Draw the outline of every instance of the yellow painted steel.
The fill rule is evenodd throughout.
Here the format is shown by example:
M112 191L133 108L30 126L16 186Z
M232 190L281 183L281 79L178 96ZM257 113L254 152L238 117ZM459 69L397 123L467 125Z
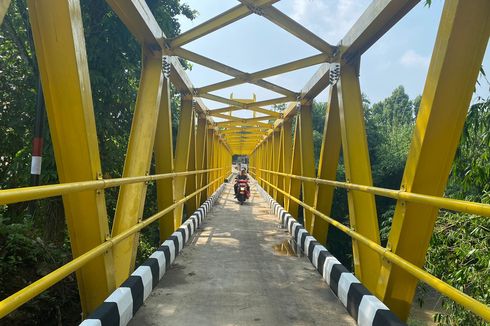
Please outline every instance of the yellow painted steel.
M490 2L486 0L465 1L461 0L447 0L445 4L428 74L415 127L414 135L408 156L401 187L404 191L439 196L443 194L464 123L485 50L490 34ZM399 200L396 207L391 231L388 242L388 247L391 251L417 266L423 266L439 208L404 202ZM406 319L409 313L417 282L416 278L393 265L383 264L378 290L386 304L402 319Z
M9 7L11 1L9 0L0 0L0 26L2 25L4 17L6 14Z
M409 273L414 277L422 281L449 298L460 304L469 310L488 321L490 321L490 308L484 304L478 301L439 279L415 265L388 250L377 243L359 233L352 228L346 226L332 218L320 212L314 208L306 204L297 198L292 196L286 192L269 183L270 187L276 189L295 202L319 217L324 219L331 225L337 228L358 242L361 243L382 258L387 260ZM266 184L268 183L266 180L261 180Z
M300 138L300 126L299 119L300 118L296 117L294 133L294 138L292 154L291 161L291 165L290 174L299 175L301 174L301 152L300 145L301 147ZM289 183L288 189L288 193L295 197L300 197L301 182L294 178L290 178ZM299 207L297 203L290 200L287 202L288 210L293 216L293 217L298 218L298 211Z
M174 164L174 169L176 172L187 171L191 144L192 127L193 125L192 119L194 118L192 97L183 94L181 100L181 108L178 131L176 144ZM179 200L185 196L186 182L187 177L177 177L174 181L174 200ZM182 224L183 212L183 204L174 210L174 214L175 224L178 225Z
M486 0L446 0L401 188L397 190L373 188L358 77L360 56L412 8L419 0L373 2L339 43L339 47L332 46L272 6L277 0L241 0L241 4L168 41L144 0L110 0L106 1L140 44L144 54L142 75L124 170L123 178L103 180L98 150L79 1L54 0L49 6L39 1L29 0L29 11L59 177L62 184L0 191L0 205L62 194L74 260L0 303L1 317L76 270L83 312L91 312L133 268L139 230L159 219L161 239L165 238L181 223L184 202L188 216L230 174L232 154L249 155L249 171L276 200L297 217L299 205L303 207L305 228L321 241L325 243L329 223L352 237L355 272L365 286L381 298L402 319L408 315L417 281L421 280L485 319L490 320L489 308L439 280L421 269L439 207L489 217L490 205L438 197L443 193L472 92L490 33L490 3ZM323 53L249 74L180 47L252 13L258 13ZM170 78L175 89L181 93L181 112L175 154L173 159L169 80L161 73L162 54L180 56L229 75L231 79L195 89L176 57L163 57L170 65ZM311 115L311 101L332 82L319 164L315 179ZM398 199L387 248L380 247L374 194ZM209 92L246 82L254 84L285 96L268 100L223 98ZM263 79L267 77L321 63L319 69L298 93ZM350 228L329 217L334 187L348 189ZM103 188L121 186L111 238L109 234ZM146 181L157 180L158 213L141 222L146 190ZM347 182L334 181L342 145ZM201 98L226 103L230 107L213 110L207 109ZM339 81L332 80L331 59L341 64ZM288 102L285 112L276 112L262 107ZM148 176L151 157L154 146L157 175ZM235 117L232 112L241 110L252 111L253 118ZM10 1L0 0L0 25ZM226 120L215 123L212 116ZM292 133L295 120L294 144ZM195 113L198 117L196 130Z
M324 128L317 175L319 179L335 180L337 169L340 153L341 143L340 123L337 91L337 86L333 85L330 90ZM334 187L322 184L318 184L316 188L315 201L314 208L328 216L330 215L333 199ZM312 235L322 243L326 243L328 230L328 223L323 219L314 219L312 229Z
M88 67L79 1L54 0L49 2L30 0L28 4L28 10L45 101L47 114L59 180L63 183L70 182L91 181L101 179L102 175ZM63 195L63 203L73 257L79 257L89 250L103 243L109 235L109 231L104 193L100 191L88 190L76 193L67 193ZM77 280L83 313L87 314L95 309L115 287L112 251L108 251L77 271Z
M201 170L206 168L206 145L207 125L207 121L204 115L199 115L198 120L196 134L196 150L195 154L196 158L196 170ZM204 174L200 175L197 175L197 188L201 188L205 183L205 175ZM199 206L205 201L207 197L203 197L203 192L196 195L197 202L197 206Z
M301 175L308 177L315 177L315 167L313 143L312 109L311 103L307 104L302 104L299 108L298 120L300 147L300 157ZM302 197L307 205L313 206L315 198L315 185L307 183L302 183ZM307 231L311 233L314 220L314 215L308 211L304 211L304 225Z
M193 116L191 120L192 121L190 147L187 168L188 171L196 170L196 128L195 117ZM186 190L185 194L187 195L194 192L197 188L197 175L187 176L186 186ZM187 201L185 206L186 218L187 218L197 209L198 205L197 200L197 196Z
M278 130L273 132L271 137L272 143L272 150L271 155L272 159L271 166L273 171L278 171L278 169L280 158L280 131ZM272 174L271 176L271 180L273 184L277 185L278 183L278 178L277 174ZM276 190L272 190L272 194L274 199L277 200L277 192Z
M173 141L172 130L170 82L165 76L163 80L160 108L155 136L154 150L155 160L155 171L157 174L170 173L174 171L173 162ZM173 179L163 179L156 181L158 209L161 210L173 204ZM160 240L166 240L174 231L179 226L175 224L172 211L160 219L159 226Z
M288 119L283 122L282 129L283 134L282 139L283 142L282 151L283 162L282 171L286 173L291 173L292 161L292 156L293 152L291 149L293 148L292 141L292 119ZM290 179L287 177L283 177L283 186L285 191L289 193L290 191ZM288 197L284 197L284 207L289 209L289 202L290 202Z
M342 64L340 70L340 78L337 85L338 90L339 112L343 152L343 156L345 167L346 181L349 182L371 186L372 180L366 133L364 123L364 117L359 82L356 72L356 68L350 64ZM348 192L349 219L351 227L376 243L380 243L379 229L374 195L367 193L360 193ZM353 262L356 275L371 292L375 293L377 285L381 261L380 257L363 245L353 241Z
M144 52L140 84L135 108L124 166L123 177L129 177L141 175L148 175L152 157L156 129L163 83L162 62L161 55L155 56ZM112 236L117 235L130 228L142 219L147 187L146 182L121 186L118 197L112 230ZM138 233L114 247L113 252L115 265L116 287L123 283L133 270L135 262L139 240Z
M139 222L135 225L116 236L109 238L104 242L88 250L83 254L75 258L66 264L8 297L0 302L0 318L2 318L17 308L43 292L72 273L77 271L88 265L102 255L121 242L137 233L144 228L166 215L173 210L180 206L199 192L216 184L219 180L215 179L202 188L191 194L179 200L170 206L146 219Z
M273 67L262 70L248 75L248 80L255 80L289 72L325 62L330 56L326 54L322 53L320 54L311 56L306 58L293 61L288 63ZM221 89L241 84L243 83L243 79L237 78L233 78L228 80L216 83L202 87L198 90L201 92L207 93Z

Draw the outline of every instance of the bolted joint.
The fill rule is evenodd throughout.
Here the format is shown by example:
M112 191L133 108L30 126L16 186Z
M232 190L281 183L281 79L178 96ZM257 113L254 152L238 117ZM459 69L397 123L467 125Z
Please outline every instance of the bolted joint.
M333 63L330 65L329 76L329 81L331 85L335 85L339 79L340 75L340 64L338 63Z
M263 10L259 7L252 5L254 4L247 3L246 5L249 11L260 16L263 16Z
M170 78L171 68L170 57L168 56L162 56L162 71L164 75L166 78Z

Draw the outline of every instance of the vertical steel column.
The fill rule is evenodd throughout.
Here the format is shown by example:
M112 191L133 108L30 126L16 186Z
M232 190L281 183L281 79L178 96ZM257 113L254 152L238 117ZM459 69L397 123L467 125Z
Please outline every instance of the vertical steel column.
M490 34L490 2L486 0L446 0L417 119L401 186L403 191L439 196L443 195L454 156L457 148L479 70ZM439 209L420 204L410 203L398 200L388 243L389 250L418 266L423 266L426 253ZM381 271L381 278L378 289L380 295L388 306L402 319L406 319L409 313L418 280L394 265L384 262Z
M181 108L175 153L174 168L175 172L184 172L188 171L188 164L190 152L193 121L194 116L193 107L192 96L186 94L182 94L181 99ZM187 178L184 176L176 177L174 183L174 200L177 201L183 199L185 195L186 183ZM182 223L184 205L178 205L174 211L174 215L175 225L180 226Z
M332 85L330 90L326 115L321 149L317 176L321 179L332 180L336 180L336 172L340 155L341 139L339 113L337 91L337 85ZM334 191L334 187L318 183L315 198L315 208L326 215L330 217ZM326 243L328 230L328 223L318 218L314 220L312 235L322 243Z
M315 164L314 160L313 137L312 114L312 103L302 103L300 109L298 119L299 119L300 131L301 175L305 177L315 177ZM303 202L310 206L314 205L316 185L310 182L302 182L302 196ZM311 233L312 231L312 227L315 217L309 210L304 210L304 225L307 231Z
M282 155L283 159L283 173L290 173L292 166L292 157L293 153L290 148L293 148L292 141L292 119L288 119L283 121L282 129L283 135ZM288 194L290 191L290 177L284 177L283 182L284 189ZM284 208L289 211L290 204L290 200L288 196L284 196Z
M346 176L346 181L363 185L372 186L371 168L367 143L360 87L356 69L352 64L342 64L340 74L340 78L337 84L343 152ZM376 243L380 244L380 239L374 195L368 193L349 191L348 195L349 215L351 227L355 230ZM376 289L381 261L379 255L366 246L353 241L353 258L356 275L373 294Z
M284 164L284 131L283 124L281 124L279 132L278 131L279 137L278 160L277 159L276 171L279 172L284 172L283 166ZM284 196L281 192L277 191L276 194L276 200L280 205L284 207ZM282 176L277 175L277 187L282 190L284 190L284 177Z
M188 172L196 170L196 129L195 116L193 113L192 119L191 134L189 155L187 168ZM197 174L187 176L185 196L187 196L193 193L197 190ZM197 195L187 200L185 205L186 217L187 219L197 208Z
M291 167L290 174L295 175L301 175L301 153L300 128L299 113L296 118L294 136L293 149ZM301 185L301 181L297 179L293 178L289 178L289 194L296 198L300 198ZM293 217L298 218L299 209L299 205L294 201L288 200L288 211Z
M274 130L272 134L271 133L272 145L272 163L271 170L273 171L278 172L279 169L278 169L280 157L280 131ZM271 183L275 186L277 186L278 182L278 175L276 174L272 174L271 177ZM273 196L273 197L277 202L277 197L278 191L274 188L271 189Z
M207 132L207 140L206 138L207 144L206 149L208 169L214 169L215 167L213 159L214 145L214 129L210 128L209 128ZM207 173L206 174L206 183L208 183L212 181L213 180L214 172L212 171ZM211 196L212 192L212 190L210 186L206 191L207 191L207 197Z
M163 83L162 62L161 54L151 54L143 51L142 69L139 87L123 172L123 177L148 175L151 162ZM147 187L147 183L126 184L120 187L112 231L113 236L120 234L141 221L143 213ZM139 240L139 235L137 234L128 238L115 246L113 251L114 253L116 282L118 286L125 280L134 268Z
M172 173L174 169L173 164L173 143L172 128L170 82L168 78L164 76L160 106L160 111L158 117L157 128L155 136L154 152L155 158L155 170L156 174ZM173 179L169 179L156 180L158 209L162 210L173 204ZM173 212L169 212L159 220L159 224L160 240L165 240L175 231L178 226L174 224Z
M102 175L94 114L80 7L79 1L54 0L49 2L28 0L29 14L45 101L47 114L59 179L61 183L102 179ZM63 195L63 202L73 257L77 257L89 250L103 243L109 236L109 232L104 192L92 190ZM76 273L82 308L84 315L94 310L115 288L114 271L112 261L112 252L109 251L79 269Z
M207 121L205 116L199 116L196 134L196 170L202 170L207 169L206 164L206 145L207 125ZM205 185L204 181L206 176L202 173L197 176L197 189L201 188ZM197 206L200 206L206 199L204 196L205 192L203 191L196 196Z

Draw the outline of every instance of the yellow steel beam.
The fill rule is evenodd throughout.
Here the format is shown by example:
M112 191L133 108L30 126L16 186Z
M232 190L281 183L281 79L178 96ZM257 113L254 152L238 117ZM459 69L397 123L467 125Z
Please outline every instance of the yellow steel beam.
M7 12L11 1L9 0L0 0L0 27L2 23L5 15L6 15Z
M349 59L362 54L391 28L395 24L405 16L420 0L407 0L403 1L395 0L374 0L368 7L350 29L340 42L340 48L344 59Z
M170 47L173 48L182 46L190 42L206 35L229 24L234 22L251 14L250 9L246 5L240 4L201 24L181 34L170 42ZM276 2L279 0L259 0L254 2L256 6L262 6Z
M260 8L260 14L272 22L280 27L316 49L324 53L328 54L330 58L334 55L336 51L336 47L331 45L288 16L286 15L276 8L270 5ZM240 0L241 2L253 5L255 1L247 0Z
M301 155L300 126L300 122L298 117L296 117L294 132L294 139L292 148L293 148L292 152L290 170L290 174L297 175L301 175ZM292 197L300 197L301 182L296 179L291 178L289 179L288 192ZM288 200L286 203L288 206L287 210L296 218L298 217L298 210L299 206L296 202Z
M54 0L49 2L30 0L28 4L28 10L45 101L47 114L59 180L63 183L102 179L102 175L88 67L79 1ZM78 257L93 248L103 243L109 235L109 231L104 191L87 190L80 192L63 195L63 203L73 257ZM82 310L85 315L93 310L115 289L114 271L112 263L112 251L107 251L77 271L77 278Z
M248 108L246 109L257 107L283 103L297 100L297 96L286 96L284 97L277 98L261 101L255 102L247 104L245 104L245 108Z
M486 0L463 1L459 0L448 0L445 4L417 119L414 133L401 185L403 191L439 196L443 194L469 106L479 70L490 34L490 2ZM426 253L438 212L438 208L398 200L388 241L388 246L393 253L420 267L424 265ZM408 316L417 283L416 278L397 267L383 264L378 291L386 303L403 320Z
M272 128L274 124L270 123L266 123L257 121L245 121L243 120L239 122L235 121L224 121L216 122L215 125L220 127L239 126L253 126L265 128Z
M315 163L313 143L312 107L311 104L301 104L298 116L300 137L300 152L301 156L300 161L301 171L301 175L307 177L313 177L315 174ZM313 184L302 182L302 197L305 203L311 206L313 206L315 198L315 185ZM307 231L311 233L315 217L310 211L304 211L304 225Z
M279 112L278 112L263 108L259 107L250 107L246 108L242 106L242 107L231 106L229 107L209 110L208 109L207 114L211 116L215 116L215 113L225 113L237 111L242 110L246 110L259 113L262 113L266 115L277 117L281 117L283 115Z
M123 177L128 177L149 174L159 110L163 83L162 62L161 54L156 56L143 52L142 69L139 87L123 172ZM142 218L146 194L147 185L143 183L120 186L112 230L112 236L118 235L138 223ZM113 248L114 254L116 283L117 287L125 281L134 268L139 240L139 235L127 239Z
M271 138L272 142L272 170L274 171L278 171L279 167L280 155L280 144L281 146L280 137L280 130L275 130L272 134ZM272 176L272 183L277 186L278 182L278 177L275 173ZM277 191L273 189L272 194L274 199L277 200Z
M188 171L188 165L191 143L191 137L192 133L191 129L193 125L192 121L194 117L192 101L192 96L182 96L181 101L181 108L179 122L176 145L175 151L174 168L175 172L181 172ZM174 180L174 200L179 200L185 196L186 182L187 177L179 177ZM182 224L183 212L183 206L179 205L174 211L175 224L178 225Z
M250 81L256 81L260 79L277 75L304 68L326 62L330 56L326 54L322 53L315 55L297 60L273 67L252 73L248 74L242 79L236 77L231 79L209 85L199 88L199 92L206 93L234 86Z
M208 169L209 168L213 168L215 167L213 158L214 152L214 136L215 130L211 129L208 129L206 139L206 153L207 159L206 157ZM214 179L214 174L213 172L209 172L206 176L208 182ZM212 194L211 192L211 188L208 188L207 193L208 197Z
M371 186L372 182L371 168L367 143L360 87L355 66L348 64L343 64L340 70L340 78L337 84L344 164L345 164L346 181ZM349 192L348 196L349 216L351 227L366 237L379 244L380 240L375 200L373 194ZM353 241L353 258L356 275L371 292L375 293L378 280L380 265L380 257L364 245Z
M192 171L196 170L196 132L195 117L193 116L191 120L192 121L191 130L190 147L187 168L188 171ZM186 196L194 192L197 188L197 175L187 176L186 187L186 193L185 191ZM193 198L186 202L185 209L187 219L198 207L197 196Z
M155 137L154 149L155 163L155 171L157 174L170 173L174 171L173 162L173 145L172 126L171 105L170 82L164 75L163 81L162 92L156 132ZM173 204L173 179L163 179L156 181L158 209L161 210ZM175 224L172 212L170 212L160 219L159 225L160 241L167 239L179 226Z
M335 180L340 153L341 143L340 123L337 90L337 86L333 84L330 90L323 134L322 144L320 153L318 170L317 174L319 179ZM334 187L318 183L316 191L314 208L326 215L330 216L333 199ZM328 223L323 219L318 219L314 218L312 235L322 243L326 243L328 230Z
M159 25L148 6L144 0L106 0L106 1L137 40L142 45L153 51L160 51L165 48L164 45L165 36Z
M282 171L288 173L292 171L291 166L292 168L292 153L291 148L293 148L292 139L292 118L284 121L282 125L283 139L282 153L283 161ZM284 190L290 193L290 178L284 177L283 182ZM284 200L284 207L289 209L289 198L285 197Z
M172 50L173 54L185 59L212 69L229 75L240 79L244 82L248 82L264 88L275 92L281 94L292 97L297 97L297 94L283 87L279 86L267 81L262 79L254 80L248 80L248 74L244 72L219 62L193 52L180 48ZM200 97L203 94L205 94L198 89L197 92Z
M319 68L306 84L300 92L300 100L303 102L310 102L328 86L330 82L330 69L331 65L326 63L320 66Z
M283 172L284 158L284 128L281 124L279 132L278 130L279 137L278 135L279 140L278 157L275 168L277 172ZM276 178L277 185L279 189L284 189L284 177L279 175L276 175L277 179ZM276 191L276 200L282 207L284 204L284 197L282 193L278 191Z
M204 115L199 115L198 120L196 134L196 170L206 169L206 145L207 125L207 121ZM197 175L197 188L201 188L205 183L205 175L204 174L200 175ZM202 197L201 192L197 197L197 206L199 206L207 199Z
M211 94L206 94L208 93L204 94L199 94L199 97L214 101L230 105L231 106L239 107L242 109L246 109L245 104L239 102L231 99L226 98Z

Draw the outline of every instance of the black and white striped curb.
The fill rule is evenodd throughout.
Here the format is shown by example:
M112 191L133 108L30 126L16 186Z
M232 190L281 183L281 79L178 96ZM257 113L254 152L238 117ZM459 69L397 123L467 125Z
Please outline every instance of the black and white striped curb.
M134 271L124 283L118 288L91 314L81 324L81 326L122 326L127 325L136 312L147 298L163 276L168 268L201 224L204 218L220 195L223 190L225 185L223 184L216 190L214 194L205 201L161 246L140 266Z
M268 202L273 213L279 217L282 225L287 229L301 249L305 254L330 287L334 294L338 297L349 313L357 322L360 326L377 326L406 325L395 314L390 311L388 307L375 296L371 294L369 290L351 273L323 246L312 236L308 233L304 227L299 223L262 188L257 184L257 188L261 194Z

